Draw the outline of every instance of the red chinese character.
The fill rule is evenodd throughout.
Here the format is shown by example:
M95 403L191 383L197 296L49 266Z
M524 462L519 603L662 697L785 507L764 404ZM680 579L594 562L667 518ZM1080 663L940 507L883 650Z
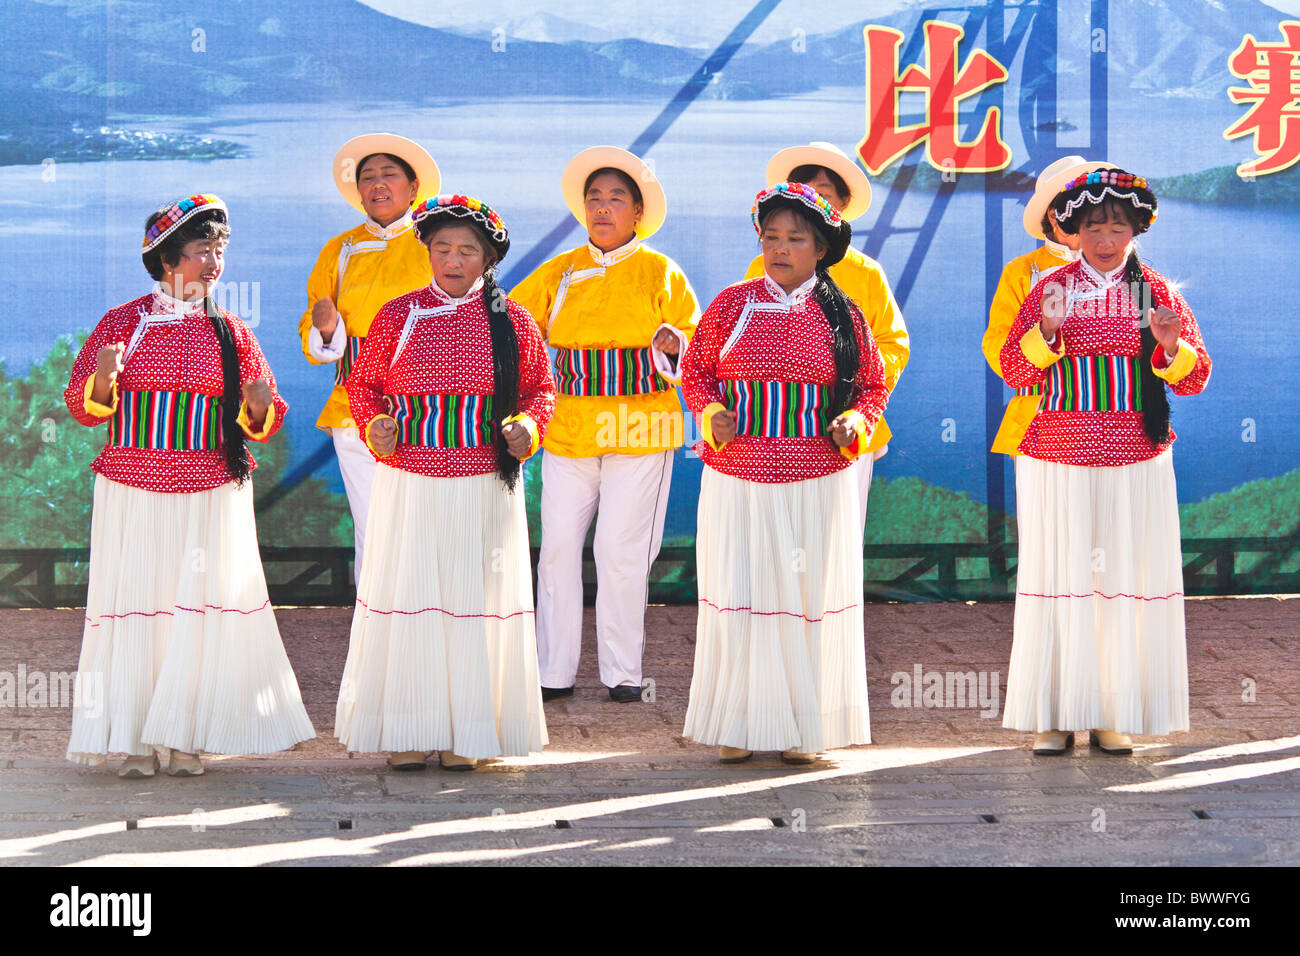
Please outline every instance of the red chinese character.
M1000 135L1000 110L994 106L987 111L981 131L973 142L962 142L957 139L958 103L993 84L1007 81L1008 70L984 50L976 49L959 69L958 45L965 33L959 25L929 20L923 26L925 37L925 67L911 65L899 76L899 48L904 34L891 28L876 26L864 27L867 55L867 134L858 148L866 168L875 175L918 143L926 141L926 158L935 168L965 172L987 172L1005 168L1011 162L1011 151ZM899 124L899 93L914 90L925 96L926 122L902 128Z
M1227 89L1229 99L1236 103L1256 101L1241 119L1223 133L1224 139L1234 139L1253 132L1256 160L1242 164L1237 171L1244 177L1281 171L1300 161L1300 86L1300 21L1284 21L1279 26L1285 43L1260 43L1250 34L1246 34L1238 48L1230 55L1228 65L1232 73L1250 84L1249 88L1236 87Z

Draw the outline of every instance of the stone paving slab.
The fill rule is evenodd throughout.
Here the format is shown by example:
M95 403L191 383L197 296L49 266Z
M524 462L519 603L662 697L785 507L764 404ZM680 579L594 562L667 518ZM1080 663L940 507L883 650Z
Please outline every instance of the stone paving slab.
M694 608L654 606L648 613L645 676L655 681L653 702L611 704L597 678L592 611L585 616L583 664L574 697L546 705L551 745L539 756L493 761L472 774L443 772L435 760L416 773L392 773L383 754L348 754L330 734L352 612L335 608L277 609L277 619L318 737L284 753L262 757L212 756L203 778L122 781L109 770L78 768L62 760L71 709L57 706L0 706L0 865L621 865L1300 865L1300 598L1189 600L1187 610L1192 726L1188 733L1140 739L1134 756L1118 759L1089 750L1085 738L1063 757L1036 758L1027 750L1031 737L999 726L1013 611L1010 604L874 604L865 609L873 744L830 753L810 767L790 768L768 753L740 766L719 765L714 751L681 738L693 655ZM0 611L0 673L73 671L80 643L81 611ZM981 704L930 708L892 695L918 664L923 672L998 674L994 717L981 717Z

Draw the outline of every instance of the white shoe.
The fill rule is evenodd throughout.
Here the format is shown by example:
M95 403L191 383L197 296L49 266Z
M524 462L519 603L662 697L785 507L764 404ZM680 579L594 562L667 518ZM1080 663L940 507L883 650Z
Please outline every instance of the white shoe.
M176 777L197 776L204 774L205 769L198 756L172 749L167 770L168 775Z
M1090 734L1090 745L1109 755L1131 755L1133 751L1133 742L1128 735L1106 730L1092 730Z
M1037 734L1034 741L1033 750L1034 755L1061 755L1074 746L1074 732L1048 731Z
M119 777L131 779L153 777L158 769L158 759L156 753L143 756L129 756L119 768L117 773Z

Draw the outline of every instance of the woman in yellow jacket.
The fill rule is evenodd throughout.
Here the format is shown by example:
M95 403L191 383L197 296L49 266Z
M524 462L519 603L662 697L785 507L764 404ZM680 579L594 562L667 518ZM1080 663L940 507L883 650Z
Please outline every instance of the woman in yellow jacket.
M665 221L666 202L662 187L648 166L630 152L608 145L580 151L565 168L560 187L571 213L588 229L589 241L542 264L509 294L530 311L555 355L557 407L543 445L541 511L542 537L538 568L537 638L543 699L572 695L579 661L583 603L581 556L588 527L599 504L594 543L597 574L596 623L600 675L612 701L640 701L649 569L661 545L674 454L685 438L678 390L680 360L699 320L699 306L690 284L675 261L641 243Z
M1104 162L1087 162L1079 155L1064 157L1048 165L1036 180L1034 195L1027 201L1022 224L1031 238L1042 241L1043 245L1008 262L1003 270L990 307L989 323L982 341L982 350L990 367L1001 377L1000 352L1026 298L1039 280L1079 258L1079 237L1063 233L1056 221L1056 202L1064 185L1076 177L1111 165ZM1041 396L1041 384L1017 389L1007 408L990 451L1015 456L1030 424L1037 412Z
M345 200L367 216L363 223L331 239L322 250L308 280L308 306L298 325L303 351L309 363L332 365L334 386L315 425L332 436L354 523L355 556L354 577L360 581L368 503L376 465L351 416L344 386L374 316L387 302L432 281L429 256L412 229L411 206L439 192L440 182L438 167L428 152L411 140L393 134L377 133L355 137L344 144L334 159L334 180Z
M861 309L883 358L886 388L892 393L910 357L909 334L882 267L876 261L850 246L841 260L829 268L829 274L854 304ZM843 221L852 221L867 211L871 202L871 187L867 176L853 160L832 144L823 141L779 150L769 161L764 182L797 182L811 186L839 212ZM858 481L861 531L865 533L868 494L872 478L874 461L887 453L891 432L882 416L875 428L865 451L854 464ZM764 275L762 255L753 259L745 276L746 281Z

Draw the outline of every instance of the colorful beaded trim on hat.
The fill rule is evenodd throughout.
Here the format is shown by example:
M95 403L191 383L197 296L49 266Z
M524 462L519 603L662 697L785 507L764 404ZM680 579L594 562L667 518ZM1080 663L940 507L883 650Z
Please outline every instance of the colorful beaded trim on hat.
M1151 211L1152 221L1157 217L1154 206L1141 200L1135 190L1142 189L1151 192L1148 182L1144 177L1113 169L1104 169L1090 172L1067 182L1060 192L1065 193L1077 189L1085 190L1068 202L1058 218L1069 219L1084 202L1098 205L1108 194L1118 199L1128 200L1134 207ZM1085 189L1092 186L1102 186L1101 191L1093 192Z
M417 224L423 220L436 215L448 215L460 218L470 218L480 223L496 242L503 242L508 238L505 224L499 215L485 203L477 199L463 195L441 194L430 198L413 209L413 222Z
M818 214L827 225L833 228L839 228L841 221L840 213L823 197L810 186L801 183L783 182L768 187L757 194L751 213L751 217L756 230L761 236L760 215L760 208L763 203L772 198L781 196L799 201Z
M142 251L147 252L157 247L182 224L199 213L218 209L223 215L223 219L228 217L227 207L221 199L214 194L197 194L176 201L169 206L166 211L147 231L142 244Z

